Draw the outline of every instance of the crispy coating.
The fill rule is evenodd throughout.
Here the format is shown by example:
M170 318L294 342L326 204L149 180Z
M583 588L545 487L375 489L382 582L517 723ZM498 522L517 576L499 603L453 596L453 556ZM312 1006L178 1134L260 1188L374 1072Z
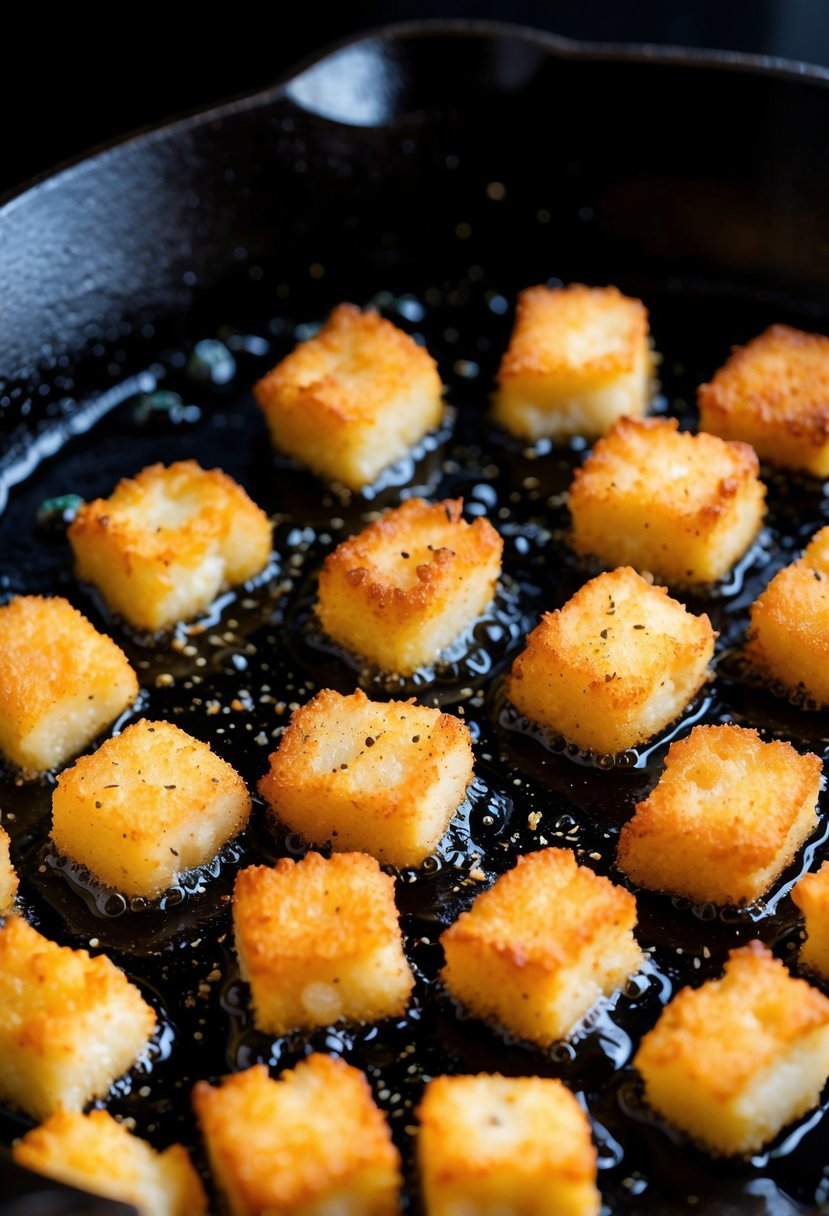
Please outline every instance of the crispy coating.
M362 312L352 304L340 304L317 335L301 343L254 387L254 395L267 420L274 446L293 457L319 475L357 490L373 482L382 469L405 455L411 446L439 424L442 413L442 387L435 360L411 337L375 312Z
M757 731L730 725L696 726L688 737L670 745L663 775L647 799L637 805L635 815L621 830L617 860L619 868L638 884L698 901L729 905L753 902L766 892L818 824L816 806L821 785L822 763L815 754L800 755L787 741L763 742Z
M499 1022L520 1036L545 1046L568 1034L602 994L609 994L640 966L642 955L632 933L636 920L636 901L631 893L580 865L567 849L549 848L524 856L445 931L441 939L447 961L441 976L451 994L477 1017Z
M243 977L250 985L256 1027L272 1034L284 1034L295 1029L329 1025L342 1017L352 1021L370 1022L404 1013L414 981L403 951L394 894L394 879L383 873L375 859L360 853L336 853L328 860L313 852L298 862L282 857L273 868L253 865L239 872L234 889L233 914L236 948Z
M574 284L563 288L533 287L519 293L514 331L498 372L499 389L494 399L495 418L520 438L537 439L547 435L558 439L579 433L591 437L605 434L619 417L643 415L649 401L653 363L649 339L647 310L641 301L623 296L615 287L595 288Z
M507 682L507 696L522 713L584 748L611 755L646 741L678 716L705 681L716 637L707 615L693 616L663 588L651 585L629 567L602 574L585 584L560 610L546 614L528 637L526 649L516 658Z
M360 850L396 866L417 866L435 849L474 774L470 730L457 718L409 701L371 702L360 689L348 697L326 688L295 712L277 750L270 756L270 771L259 783L259 791L282 821L317 846L330 842L337 851Z
M824 527L815 534L801 558L778 572L750 609L750 621L745 656L761 676L785 689L793 699L815 709L829 706L829 527Z
M337 643L386 670L406 675L431 662L483 613L493 598L500 573L503 542L493 526L479 516L471 525L461 518L461 499L431 504L413 497L338 546L326 559L319 580L317 614L324 629Z
M765 488L758 478L759 463L753 449L743 443L725 441L713 435L679 432L676 418L622 419L598 443L574 477L568 500L572 519L571 545L578 554L594 556L609 566L628 564L677 585L713 583L725 575L750 546L759 531L764 513Z
M78 579L95 584L113 610L136 627L154 632L169 628L179 620L192 618L209 606L220 590L251 578L266 566L271 550L271 526L264 512L252 502L242 487L220 470L205 471L192 459L165 466L155 463L131 478L121 480L111 496L82 505L67 533L75 555Z
M727 439L739 439L751 444L762 460L774 465L800 470L822 478L829 476L829 337L775 324L741 348L737 347L709 383L699 386L700 428Z
M96 1109L87 1114L60 1109L49 1117L47 1121L26 1134L13 1148L14 1160L20 1165L72 1186L137 1207L141 1216L203 1216L208 1210L206 1193L185 1148L176 1143L159 1154L145 1141L133 1135L106 1111Z
M787 1124L815 1105L829 1073L829 1000L805 981L791 977L784 966L758 941L730 952L723 978L681 990L663 1010L654 1028L643 1038L634 1062L644 1078L646 1098L662 1115L712 1151L728 1155L755 1152Z
M242 778L206 744L170 723L140 720L59 775L52 802L52 838L59 850L87 868L98 881L127 895L154 898L173 885L181 873L210 861L222 846L245 827L252 803Z
M0 826L0 916L6 916L12 911L18 887L18 878L10 859L10 838L4 829Z
M220 1088L200 1081L193 1090L193 1104L207 1147L212 1172L232 1216L293 1216L300 1213L337 1212L338 1216L397 1216L401 1180L399 1155L392 1142L387 1122L374 1102L364 1074L340 1060L316 1052L274 1081L262 1064L225 1078Z
M20 596L0 607L0 749L12 763L34 773L58 766L81 749L116 718L138 695L137 677L123 652L110 638L98 632L85 617L61 597Z
M572 1093L556 1078L480 1076L440 1076L427 1083L418 1113L420 1127L416 1145L426 1216L449 1216L462 1210L466 1216L488 1216L496 1207L515 1216L597 1216L601 1201L596 1185L597 1162L589 1120Z
M792 890L792 899L805 917L806 939L801 948L799 957L802 966L814 972L825 982L829 981L829 861L824 861L819 870L802 877Z
M145 1048L156 1026L155 1013L125 976L106 956L91 957L86 951L60 946L45 938L20 918L12 915L0 929L0 1098L21 1108L38 1120L47 1117L60 1106L79 1111L91 1098L104 1096L117 1077L129 1069Z

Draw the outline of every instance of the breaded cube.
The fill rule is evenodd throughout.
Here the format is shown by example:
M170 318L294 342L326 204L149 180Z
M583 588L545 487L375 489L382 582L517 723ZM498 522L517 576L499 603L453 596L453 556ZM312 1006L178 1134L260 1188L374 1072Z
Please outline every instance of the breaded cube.
M643 1039L633 1062L643 1076L647 1100L660 1114L713 1152L726 1155L745 1154L758 1150L785 1126L817 1104L829 1072L829 1000L803 980L792 978L786 969L759 941L730 952L723 978L681 990L663 1010L654 1028Z
M560 610L546 614L528 637L526 649L516 658L507 682L507 696L523 714L583 748L610 755L644 742L675 719L705 682L716 636L706 615L695 616L661 587L653 586L629 567L601 574L584 585Z
M137 628L157 632L205 611L220 591L248 580L265 568L271 552L271 527L267 517L234 480L219 470L204 471L194 460L147 467L131 479L122 479L110 497L82 505L67 533L75 555L77 578L95 585L115 612Z
M559 288L533 287L519 293L515 326L498 373L498 390L494 399L494 418L519 438L534 440L544 437L559 439L575 435L594 437L605 434L621 415L640 416L646 411L650 398L653 367L646 308L640 300L625 297L615 287L595 288L577 284Z
M356 491L372 483L383 469L405 455L409 448L439 424L442 414L442 384L434 359L414 339L374 312L363 312L353 304L340 304L317 335L301 343L254 387L254 395L266 418L274 446L324 478L335 480Z
M327 859L312 851L299 863L282 857L273 868L252 865L238 874L233 895L233 922L241 975L250 984L255 1025L266 1033L281 1035L293 1030L331 1025L341 1018L365 1023L404 1013L414 981L403 951L394 894L394 880L382 872L376 860L361 853L339 853Z
M259 791L283 822L315 845L331 842L337 851L360 850L398 867L417 866L436 848L474 775L470 730L457 718L409 701L371 702L360 689L348 697L326 688L295 712L277 750L270 756L270 771L259 783Z
M491 524L479 516L471 525L461 518L461 499L429 504L418 498L411 498L338 546L326 559L319 580L317 613L322 626L333 640L385 670L407 676L432 661L483 613L493 598L500 573L503 542Z
M0 749L12 763L30 772L41 772L60 765L83 748L133 702L138 693L137 677L123 652L109 637L98 632L85 617L61 597L21 596L0 607Z
M497 1022L524 1039L546 1046L567 1035L602 995L608 995L641 966L642 954L632 932L636 921L636 900L631 893L577 863L568 849L548 848L518 858L515 868L500 877L440 937L447 961L441 977L450 993L477 1018Z
M680 432L675 418L624 419L620 420L605 438L601 439L575 475L568 500L572 519L571 545L578 554L594 556L609 566L628 564L674 584L710 584L723 577L752 544L763 520L765 488L758 478L758 461L752 447L703 433Z
M59 851L87 868L98 881L131 897L155 898L174 885L181 873L210 861L225 843L240 832L247 822L251 805L246 786L234 769L211 751L210 746L169 723L140 720L59 775L52 801L52 838Z
M48 940L18 916L10 916L0 930L0 1100L9 1102L38 1119L44 1119L59 1107L79 1111L91 1099L105 1096L116 1079L130 1068L147 1045L156 1027L156 1015L137 989L109 959L102 955L93 958L84 950L73 950Z
M829 477L829 337L775 324L741 348L736 348L722 368L698 390L701 429L722 437L749 442L762 460L774 465L805 471L821 478Z
M158 1153L145 1141L132 1134L106 1111L94 1110L88 1114L60 1109L49 1117L46 1122L26 1134L13 1148L14 1161L19 1165L56 1180L103 1197L134 1205L142 1216L203 1216L208 1210L206 1194L185 1148L178 1143Z
M792 899L805 917L806 939L800 951L800 961L804 967L818 974L825 982L829 982L829 861L824 861L817 873L810 873L801 878L792 891Z
M260 1064L225 1078L220 1088L200 1081L193 1090L193 1104L206 1144L211 1170L231 1216L325 1216L397 1216L401 1181L399 1154L393 1144L386 1119L375 1104L364 1074L340 1059L317 1053L307 1057L277 1080L271 1079L265 1066Z
M749 903L763 896L817 825L816 806L821 786L822 764L815 754L800 755L787 741L763 742L756 730L729 725L696 726L688 737L672 744L667 754L664 773L647 799L637 805L634 817L621 830L617 860L618 867L639 885L700 901L730 906Z
M7 916L12 910L18 887L18 878L10 859L10 838L4 829L0 826L0 916Z
M426 1216L488 1216L497 1211L516 1216L597 1216L602 1202L596 1186L597 1158L588 1118L574 1096L561 1081L545 1077L439 1076L427 1084L418 1113L420 1125L417 1141L417 1156Z
M800 559L779 571L750 608L750 622L745 655L751 664L765 679L778 683L789 692L793 699L807 704L811 708L829 707L829 525L817 532Z

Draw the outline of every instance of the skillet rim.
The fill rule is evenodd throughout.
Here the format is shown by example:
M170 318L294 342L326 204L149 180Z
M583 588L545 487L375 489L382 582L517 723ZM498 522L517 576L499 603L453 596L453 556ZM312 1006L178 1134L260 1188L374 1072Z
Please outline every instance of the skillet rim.
M803 61L739 51L711 49L652 43L597 41L572 38L523 24L486 19L430 18L384 24L343 36L304 56L270 85L201 106L126 132L83 151L60 162L0 194L0 222L18 206L43 190L58 188L63 181L122 147L153 143L203 125L220 122L239 113L264 107L282 98L290 85L310 70L353 46L378 41L387 43L438 36L515 39L539 46L553 58L641 63L650 65L704 68L770 77L829 88L829 68Z

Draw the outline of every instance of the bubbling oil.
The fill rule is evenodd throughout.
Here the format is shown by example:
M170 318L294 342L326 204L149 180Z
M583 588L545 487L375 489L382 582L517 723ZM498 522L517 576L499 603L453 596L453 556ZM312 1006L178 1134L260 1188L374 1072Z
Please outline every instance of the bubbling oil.
M824 1106L805 1117L749 1162L725 1163L708 1158L648 1110L631 1063L638 1041L676 990L719 974L728 949L758 935L794 968L801 930L788 894L795 879L828 853L824 795L819 829L763 901L747 909L719 909L646 892L638 893L642 969L617 993L600 1001L568 1038L543 1050L466 1015L441 986L440 933L523 852L550 846L570 848L581 862L622 882L613 868L618 831L659 777L667 747L698 722L738 721L827 755L829 719L789 705L752 684L738 658L751 600L829 515L822 492L805 480L770 477L768 526L732 573L711 591L686 598L691 611L707 611L719 633L715 679L671 726L646 745L614 757L587 754L522 719L504 696L504 675L543 611L555 610L595 571L567 548L567 487L587 448L584 442L523 444L491 427L485 415L488 387L508 333L507 290L479 268L459 282L363 295L426 344L439 361L450 404L443 425L362 494L326 486L269 451L264 426L250 401L249 386L321 319L320 296L278 291L285 311L270 317L245 289L226 295L218 321L178 349L162 351L136 388L176 395L183 408L134 411L135 395L98 419L92 432L18 486L0 523L0 554L7 593L30 590L65 594L124 647L142 682L141 699L113 726L113 733L140 716L168 718L211 745L255 788L294 708L325 686L349 694L358 683L375 698L411 696L463 717L473 736L477 775L440 845L421 867L396 873L404 945L417 982L407 1015L370 1026L332 1026L273 1039L256 1031L232 947L230 905L235 874L246 865L305 855L308 842L281 827L256 796L249 826L220 856L147 906L106 890L48 846L50 777L30 784L3 776L0 805L22 879L20 908L48 937L109 954L134 979L159 1013L160 1028L148 1053L107 1098L106 1105L159 1145L182 1139L205 1165L188 1101L192 1083L263 1061L275 1070L291 1066L313 1049L340 1055L366 1072L407 1162L407 1205L417 1211L417 1185L412 1164L414 1113L426 1078L444 1073L490 1071L560 1077L576 1092L592 1118L599 1159L599 1183L608 1213L716 1212L718 1200L772 1215L822 1199ZM135 633L113 618L99 598L72 580L70 554L50 511L48 535L37 507L74 493L90 499L152 460L189 458L237 477L274 522L274 558L261 577L221 597L202 618L158 639ZM321 635L313 611L317 572L328 553L375 514L416 493L433 498L464 497L466 518L486 515L504 536L504 579L488 612L431 668L403 681L368 668ZM674 352L663 346L661 409L692 421L693 388L715 368L733 337L736 307L732 301L706 304L705 325L680 291L647 294L656 333L673 336ZM739 327L759 330L770 320L761 306L746 304ZM0 1118L5 1138L20 1134L20 1117L9 1111ZM312 990L310 1005L323 1007L331 994Z

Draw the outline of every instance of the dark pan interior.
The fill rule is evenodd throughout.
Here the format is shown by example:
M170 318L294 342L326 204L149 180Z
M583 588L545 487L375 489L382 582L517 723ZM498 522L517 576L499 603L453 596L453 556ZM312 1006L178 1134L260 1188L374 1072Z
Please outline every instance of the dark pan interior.
M822 485L769 474L769 524L735 576L688 606L708 611L720 633L716 682L656 744L608 768L521 732L504 704L500 678L541 610L558 606L593 572L567 552L565 492L584 447L526 450L487 424L486 402L519 287L552 280L613 283L647 301L662 362L660 408L694 425L694 390L738 343L775 320L825 330L829 223L824 206L829 108L824 80L739 64L592 51L506 30L389 32L343 47L269 94L137 138L74 167L5 205L0 226L0 280L7 309L0 390L0 483L9 493L0 524L0 593L61 592L119 640L138 667L146 691L133 716L168 717L209 742L255 786L291 706L326 685L350 692L360 675L315 633L310 611L320 558L366 517L416 490L431 496L463 495L468 516L486 513L506 536L505 586L488 618L440 670L400 688L364 678L370 696L407 694L465 715L475 731L477 778L466 804L430 865L397 884L407 947L419 981L410 1015L393 1024L269 1040L251 1029L229 939L228 896L239 865L305 850L269 823L260 804L242 841L165 908L135 909L76 882L47 848L50 783L0 778L0 804L20 871L23 910L49 937L106 950L143 988L162 1016L151 1058L106 1103L160 1146L178 1138L199 1151L188 1105L190 1084L262 1059L280 1070L313 1048L337 1052L366 1069L408 1162L412 1116L426 1074L487 1070L560 1076L585 1098L597 1131L601 1187L608 1212L784 1214L811 1210L829 1197L823 1106L750 1162L717 1162L685 1143L645 1110L629 1057L672 989L718 973L728 948L758 935L790 963L800 939L790 883L826 853L826 821L763 906L718 915L657 896L640 895L640 941L654 952L642 977L582 1027L572 1042L542 1053L461 1016L434 981L441 961L437 935L478 892L477 867L490 879L543 842L568 845L601 872L610 872L619 828L658 776L669 740L697 721L737 720L826 756L829 719L800 713L747 685L734 656L752 598L829 515ZM69 491L90 498L152 461L189 457L228 470L276 520L274 561L266 579L225 599L186 651L132 637L74 582L62 528L35 523L41 502ZM371 493L342 500L271 454L249 385L340 299L373 304L424 341L439 360L455 419L439 437ZM203 385L187 367L194 342L217 335L230 346L238 369L228 386ZM135 395L163 386L196 410L141 420ZM5 1111L0 1130L7 1143L29 1123Z

